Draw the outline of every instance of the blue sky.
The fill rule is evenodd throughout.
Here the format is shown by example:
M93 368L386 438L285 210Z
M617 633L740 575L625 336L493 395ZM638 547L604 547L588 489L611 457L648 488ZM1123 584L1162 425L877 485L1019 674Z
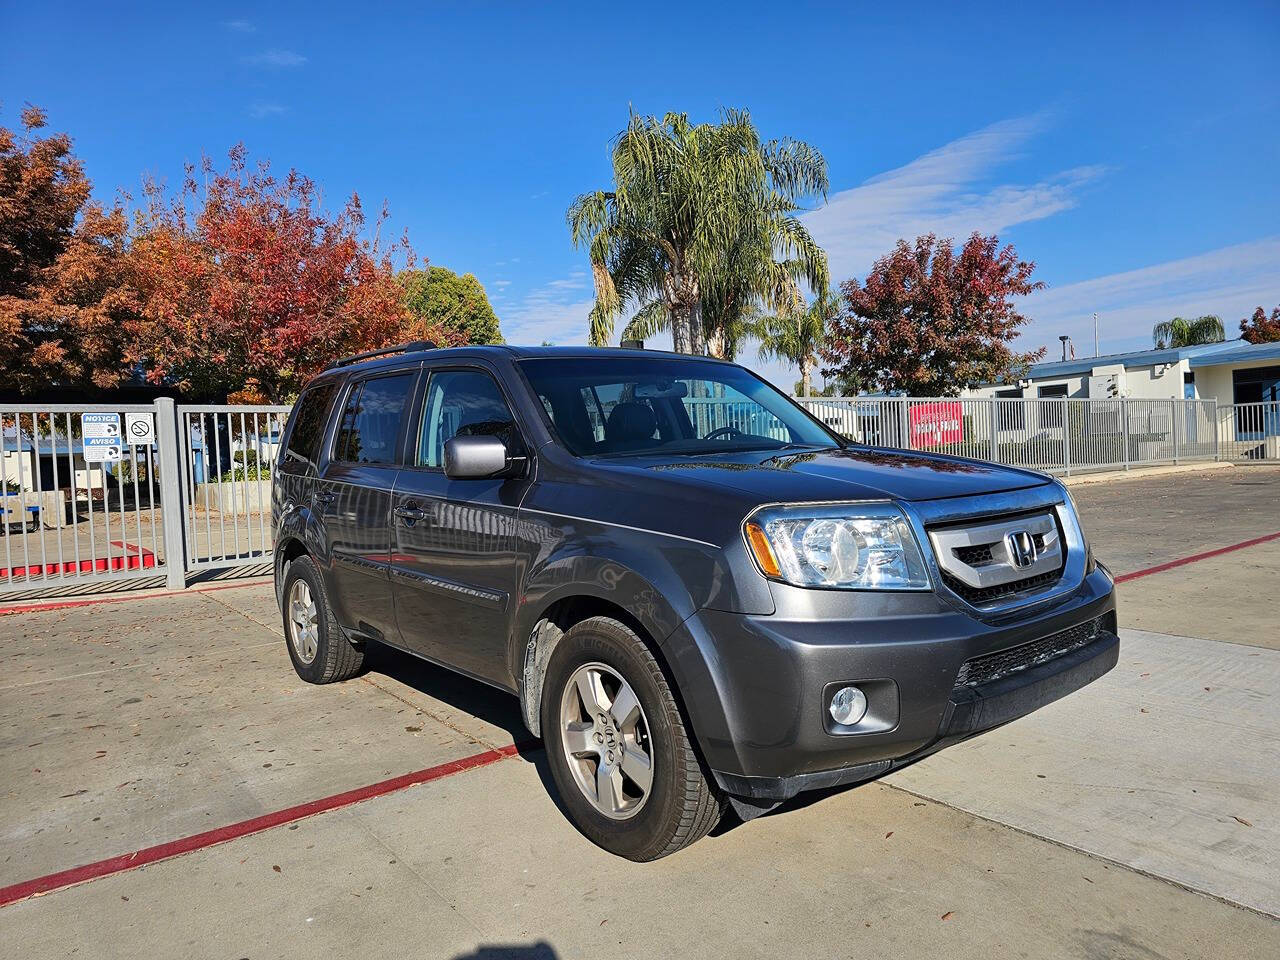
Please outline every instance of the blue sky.
M578 4L475 3L206 5L31 4L0 0L0 117L11 126L25 101L45 107L53 128L70 132L100 195L137 188L145 170L177 184L185 161L224 154L237 141L281 170L295 166L319 182L334 209L354 190L371 210L385 201L421 256L483 280L511 342L583 342L591 293L585 255L570 245L563 214L575 193L609 184L608 146L632 107L647 114L679 109L708 120L723 106L748 107L764 135L804 138L824 151L833 191L807 218L828 251L836 280L859 275L899 237L930 231L960 238L977 229L1013 242L1051 288L1027 300L1026 346L1056 345L1058 333L1073 334L1081 356L1092 351L1092 311L1100 311L1103 351L1146 345L1152 324L1175 314L1219 313L1230 330L1257 304L1280 304L1280 6L1275 3L1036 4L1036 12L956 4ZM793 375L772 365L765 372L787 386Z

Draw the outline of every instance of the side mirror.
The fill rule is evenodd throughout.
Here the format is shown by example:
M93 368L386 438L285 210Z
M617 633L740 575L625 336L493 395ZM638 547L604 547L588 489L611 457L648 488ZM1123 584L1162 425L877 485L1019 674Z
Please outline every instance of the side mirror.
M457 436L445 442L444 449L444 472L450 479L477 479L493 477L506 470L510 462L507 449L503 442L495 436Z

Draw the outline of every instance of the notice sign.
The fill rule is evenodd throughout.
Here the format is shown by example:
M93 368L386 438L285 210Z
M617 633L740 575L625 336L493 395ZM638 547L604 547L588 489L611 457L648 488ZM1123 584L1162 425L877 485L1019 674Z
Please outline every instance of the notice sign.
M934 402L913 405L909 410L909 423L911 444L913 448L917 449L963 442L963 415L961 402Z
M84 458L86 462L115 462L121 460L122 450L119 436L115 437L85 437L83 441Z
M90 438L115 438L118 446L121 431L119 414L113 413L92 413L86 412L81 415L81 420L83 436L86 440Z
M86 462L115 462L121 459L121 427L119 413L84 412L81 416L84 458Z

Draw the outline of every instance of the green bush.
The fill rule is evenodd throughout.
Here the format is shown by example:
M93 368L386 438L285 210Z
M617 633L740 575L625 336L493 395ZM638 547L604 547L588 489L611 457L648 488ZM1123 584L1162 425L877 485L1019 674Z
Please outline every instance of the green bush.
M219 477L222 482L235 482L247 480L268 480L271 475L271 465L269 461L259 463L257 452L253 450L244 450L232 453L232 466Z

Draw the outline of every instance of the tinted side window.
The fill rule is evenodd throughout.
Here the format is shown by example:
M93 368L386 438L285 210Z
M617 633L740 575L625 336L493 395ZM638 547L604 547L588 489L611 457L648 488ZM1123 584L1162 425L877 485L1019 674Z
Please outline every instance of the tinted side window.
M496 383L486 374L473 371L444 371L431 375L420 425L417 465L429 467L442 467L444 443L456 436L495 435L511 448L519 442L513 417Z
M370 379L355 385L349 394L334 447L334 460L357 463L394 463L396 459L396 443L414 380L414 373L404 374Z
M286 459L302 463L314 463L321 438L326 427L326 412L336 387L334 383L326 383L304 391L298 401L298 409L285 454Z

